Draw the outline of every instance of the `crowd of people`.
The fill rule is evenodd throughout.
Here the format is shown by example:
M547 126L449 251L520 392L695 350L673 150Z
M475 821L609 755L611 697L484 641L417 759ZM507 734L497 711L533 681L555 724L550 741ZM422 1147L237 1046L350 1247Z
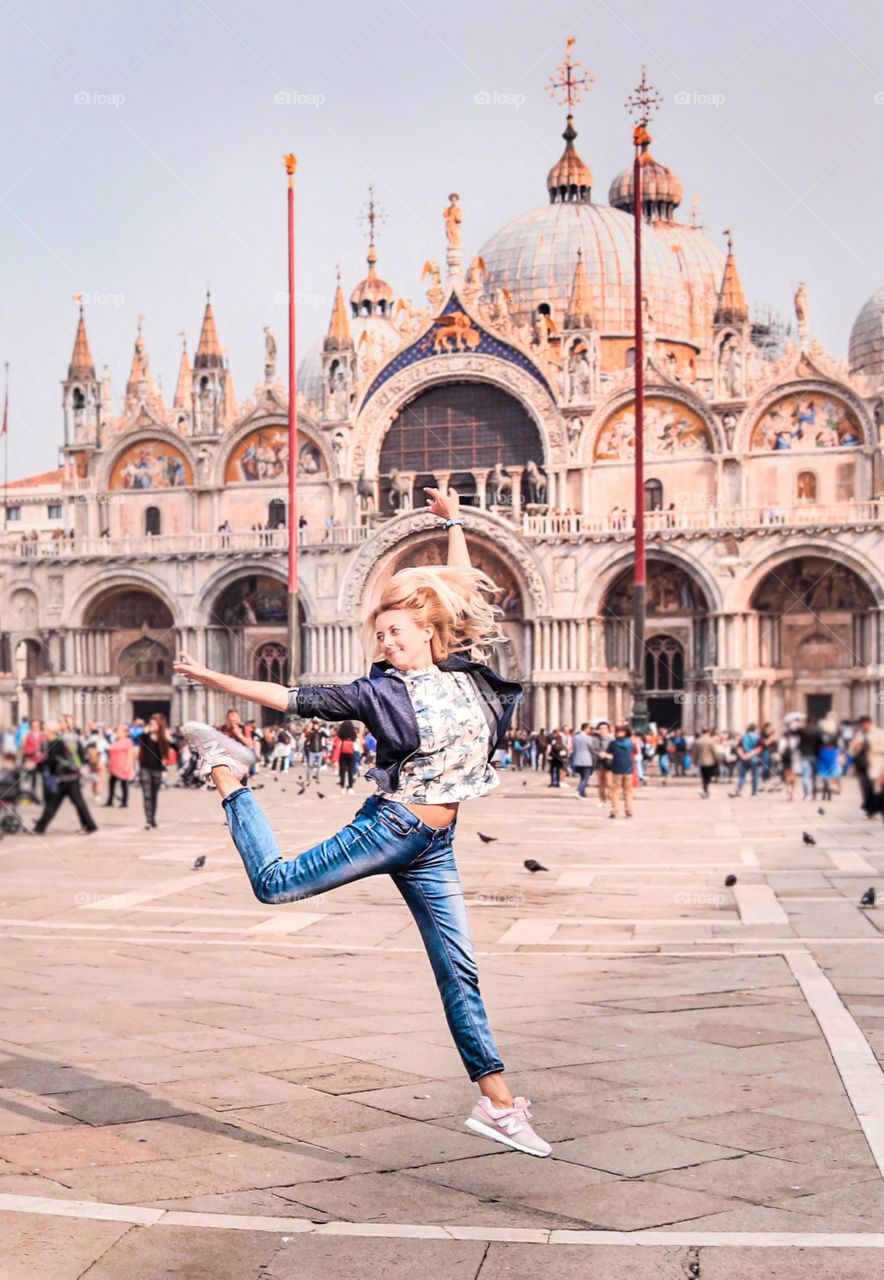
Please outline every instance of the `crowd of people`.
M739 732L707 729L694 733L671 729L634 733L628 725L598 721L549 729L511 728L491 761L496 769L548 773L548 788L573 789L575 799L591 800L593 782L597 806L632 817L634 791L654 780L665 786L673 779L697 778L701 797L709 798L713 785L724 785L733 800L775 791L789 800L828 800L841 792L844 776L852 773L857 780L861 808L869 817L884 813L884 732L867 715L853 725L827 718L815 723L795 714L779 730L769 722ZM159 794L169 785L199 788L194 761L180 727L170 728L160 714L111 727L90 721L80 728L71 715L53 722L23 721L17 728L0 731L3 755L0 770L0 806L9 814L25 803L43 807L31 830L44 833L67 797L75 808L84 834L99 829L89 806L128 808L131 786L141 788L145 830L156 829ZM357 779L375 764L377 740L365 727L348 720L331 727L318 719L260 727L231 708L219 730L255 752L253 775L262 770L275 781L298 765L306 785L319 782L323 772L345 793L352 793ZM16 820L5 822L6 829L17 830Z
M727 785L729 798L756 797L763 791L782 792L787 800L829 800L841 791L843 778L851 772L857 780L861 807L865 815L884 814L884 729L876 727L870 716L863 716L854 724L825 717L817 722L796 713L788 716L779 730L770 722L748 725L743 732L707 729L694 733L675 728L636 733L626 724L614 725L605 720L584 723L576 732L569 726L531 731L521 726L511 730L497 754L499 767L548 772L550 788L574 787L576 798L586 800L590 779L595 777L599 806L609 808L613 818L621 808L631 817L633 791L656 777L664 787L673 778L698 778L702 798L709 798L713 784Z
M66 798L72 803L80 821L80 832L88 835L99 829L92 808L129 808L130 787L137 786L142 794L145 831L157 828L158 798L167 785L198 787L204 784L195 775L195 762L180 726L171 729L162 713L109 727L90 720L81 727L70 714L53 721L23 720L15 729L0 729L0 832L27 829L38 836L46 831ZM219 730L254 751L257 759L253 774L263 769L276 779L297 764L305 767L307 784L318 780L324 769L336 772L341 791L352 792L357 777L374 763L377 741L366 729L347 720L331 729L318 720L261 727L253 721L243 722L238 712L231 708ZM21 806L41 807L42 811L29 828L21 817Z

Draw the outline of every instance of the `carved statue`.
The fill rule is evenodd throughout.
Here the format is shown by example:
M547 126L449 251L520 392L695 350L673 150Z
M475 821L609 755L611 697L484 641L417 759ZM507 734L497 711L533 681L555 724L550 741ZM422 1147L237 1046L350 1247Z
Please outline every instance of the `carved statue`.
M433 342L433 350L437 353L449 350L475 350L481 342L481 334L473 325L471 318L463 312L453 311L437 319Z
M735 337L731 336L722 345L719 355L719 369L721 390L729 398L734 399L739 397L743 392L743 360L739 342Z
M570 399L588 399L592 394L593 365L590 361L588 348L584 342L578 342L571 348L568 365L570 393Z
M512 478L504 472L502 465L499 461L489 474L487 482L487 489L489 505L500 505L506 494L512 495Z
M566 420L566 426L569 446L572 456L576 458L583 426L582 418L578 417L574 417Z
M206 480L208 465L211 455L209 450L204 444L196 454L195 461L196 482L198 486L203 486Z
M450 248L461 247L462 243L460 229L462 218L462 211L459 205L459 193L451 193L449 197L450 203L442 215L445 221L447 243Z
M394 315L396 325L399 332L406 341L415 333L415 313L411 298L406 299L400 298L397 303Z
M494 293L491 314L491 324L505 337L510 335L512 331L512 318L509 305L513 299L509 290L499 286Z
M332 363L330 372L329 387L332 410L335 418L342 419L347 415L349 404L349 377L345 362L336 359Z
M374 483L367 479L363 468L359 474L356 487L356 495L359 503L360 509L364 514L370 507L374 508L376 504L375 493L375 488Z
M421 276L422 281L429 275L430 283L426 290L426 295L434 314L438 311L443 299L443 292L440 268L437 260L429 260L424 264Z
M533 460L529 460L525 470L525 476L528 492L528 499L531 504L542 505L546 503L547 478Z
M411 510L412 505L412 498L413 478L400 472L396 467L390 470L390 504L399 511Z
M802 328L806 331L808 320L808 295L804 282L800 282L794 296L794 304L797 323L801 334Z
M276 370L277 345L275 339L268 326L264 325L262 330L265 336L265 380L269 382L274 378Z

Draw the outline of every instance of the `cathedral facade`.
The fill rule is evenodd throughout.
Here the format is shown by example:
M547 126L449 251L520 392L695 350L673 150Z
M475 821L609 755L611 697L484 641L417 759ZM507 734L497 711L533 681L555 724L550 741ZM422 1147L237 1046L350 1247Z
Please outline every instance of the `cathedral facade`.
M0 564L0 721L66 712L111 723L162 709L173 723L194 717L219 722L228 699L182 682L172 673L172 656L183 648L210 666L271 680L286 680L287 475L298 470L302 680L311 683L351 680L367 669L358 641L359 624L381 580L401 566L444 560L445 536L423 510L425 484L459 490L473 562L496 580L507 639L494 661L527 686L523 720L533 728L629 714L632 521L635 442L632 168L613 180L607 205L593 201L593 175L577 153L570 114L563 153L548 174L545 204L513 219L468 255L459 196L448 197L438 258L423 263L424 299L402 298L379 274L372 207L367 272L347 297L339 278L327 333L298 369L298 457L289 457L287 389L278 376L275 338L266 329L264 374L247 402L237 400L208 299L195 352L184 349L171 407L158 390L140 327L122 408L115 407L108 374L97 376L82 307L63 393L64 467L9 487ZM796 341L783 343L747 306L731 241L723 250L690 220L679 220L682 188L674 172L649 156L644 172L643 297L648 594L645 676L652 719L663 725L738 727L793 711L851 719L869 710L880 723L884 696L884 562L881 533L884 403L884 289L872 296L853 325L848 366L835 361L813 338L806 289L795 293Z

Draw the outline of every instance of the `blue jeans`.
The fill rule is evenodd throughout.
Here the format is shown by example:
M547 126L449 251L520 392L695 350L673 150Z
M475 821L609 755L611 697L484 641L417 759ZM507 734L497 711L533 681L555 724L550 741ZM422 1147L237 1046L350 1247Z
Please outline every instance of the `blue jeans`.
M742 759L738 760L738 770L737 793L741 793L747 774L751 774L751 796L757 796L760 767L760 760L758 756L753 756L749 759L745 760Z
M352 821L335 834L292 859L283 859L269 821L248 789L242 787L223 801L230 833L241 856L256 897L264 903L275 904L301 900L371 875L388 873L412 913L422 937L441 997L449 1029L471 1080L504 1069L492 1037L480 991L464 897L453 853L454 824L438 830L423 823L413 812L397 802L372 796L366 800Z
M577 794L584 797L592 772L592 765L589 766L575 766L575 770L579 777L579 783L577 789Z

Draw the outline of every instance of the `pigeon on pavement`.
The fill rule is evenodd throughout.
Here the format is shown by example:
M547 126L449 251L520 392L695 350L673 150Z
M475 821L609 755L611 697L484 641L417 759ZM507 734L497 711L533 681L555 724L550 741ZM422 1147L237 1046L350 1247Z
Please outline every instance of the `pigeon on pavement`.
M480 840L483 844L488 844L497 841L497 837L487 835L481 832L477 832Z
M870 887L862 896L859 905L863 907L874 907L876 903L876 891L874 887Z
M806 845L816 845L816 841L813 835L805 831L802 834L803 843Z
M523 865L529 872L534 873L544 871L548 871L548 868L547 868L532 858L525 860Z
M199 855L194 861L192 869L198 869L202 868L205 864L207 859L207 855Z

